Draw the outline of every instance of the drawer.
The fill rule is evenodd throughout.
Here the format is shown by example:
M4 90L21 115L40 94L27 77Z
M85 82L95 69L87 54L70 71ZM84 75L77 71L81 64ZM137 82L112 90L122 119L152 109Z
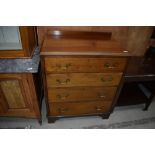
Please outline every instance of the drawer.
M89 102L73 103L61 103L57 104L59 103L54 104L56 103L49 104L49 114L53 116L70 116L79 115L96 114L105 113L110 111L111 106L111 102L96 101L94 102Z
M122 73L69 73L65 74L48 74L46 78L47 78L47 87L65 87L82 86L117 86L119 83L121 79L122 75Z
M67 88L49 88L48 91L48 96L49 102L70 102L87 101L101 100L106 101L112 101L114 96L117 89L116 87L83 87L71 87Z
M64 73L69 72L67 73L90 72L115 72L113 71L119 72L123 71L126 64L127 59L125 58L71 58L49 57L51 58L46 57L45 60L45 69L46 73Z

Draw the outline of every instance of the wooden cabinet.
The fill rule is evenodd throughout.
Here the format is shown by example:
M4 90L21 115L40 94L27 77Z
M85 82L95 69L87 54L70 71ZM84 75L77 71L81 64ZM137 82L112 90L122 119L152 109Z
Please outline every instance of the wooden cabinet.
M124 80L124 84L117 104L119 106L123 106L136 105L141 104L141 105L145 104L145 107L142 109L147 111L154 97L155 91L155 46L155 27L151 37L150 38L150 46L147 50L144 57L131 57L127 67ZM138 35L142 35L144 33L146 33L146 30L141 34L140 32ZM145 37L141 37L142 41L143 40L147 39ZM145 45L142 45L142 46L138 48L141 48ZM131 96L129 99L128 96Z
M9 117L7 116L17 117L36 118L41 122L40 106L38 101L40 97L38 97L40 91L36 88L40 85L35 83L37 78L36 74L39 63L39 58L37 58L38 50L36 50L37 43L36 32L36 28L32 26L0 26L0 53L1 63L0 72L1 70L0 77L0 116ZM31 59L17 59L20 58L30 58L33 56L34 52L36 52L34 57ZM12 58L14 59L7 59Z
M32 56L37 45L36 30L36 28L32 26L12 26L0 26L0 58L28 58L32 57Z
M12 116L19 117L36 118L40 120L40 113L38 101L37 97L34 83L33 76L32 74L26 74L22 73L18 74L12 74L14 73L10 74L0 74L0 116Z
M68 32L57 31L49 33L45 39L43 44L41 53L42 57L41 61L42 63L42 67L44 80L45 100L46 98L48 122L53 122L59 118L66 117L96 115L102 116L104 118L108 118L114 107L116 94L118 93L118 90L127 61L127 56L129 56L129 53L123 49L120 42L116 41L111 38L111 33L81 32Z

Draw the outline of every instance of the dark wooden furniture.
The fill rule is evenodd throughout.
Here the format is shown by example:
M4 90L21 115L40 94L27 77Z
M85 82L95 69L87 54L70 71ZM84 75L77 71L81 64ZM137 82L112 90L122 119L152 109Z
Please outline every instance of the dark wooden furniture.
M14 30L12 26L6 27L2 26L4 27L0 27L1 32L0 30L1 35L0 40L0 58L31 58L37 45L37 39L36 32L36 28L32 26L25 26L13 27L17 29ZM17 44L19 44L19 48L17 45L17 47L13 46ZM18 42L16 44L15 39L15 37ZM4 39L5 42L1 41L4 37ZM6 47L3 48L2 45L3 47L6 43ZM8 40L5 39L7 38ZM2 37L3 35L3 38Z
M41 53L41 60L43 73L44 83L45 96L47 108L47 114L49 123L54 122L58 119L62 117L84 116L93 115L98 115L104 118L108 118L113 109L116 101L115 100L119 91L119 87L129 54L123 47L122 43L118 40L112 39L112 32L104 32L100 33L96 32L79 32L57 31L49 31L49 34L45 38L42 46Z
M148 47L150 48L147 49L144 57L132 57L129 62L125 75L124 81L124 85L121 92L117 105L119 106L134 105L141 104L145 104L145 106L143 109L143 110L147 110L149 107L151 103L155 93L155 52L154 41L155 33L153 33L151 39L150 44L148 44Z
M118 101L117 106L122 106L139 105L144 105L143 110L148 110L149 107L153 99L155 92L154 85L155 87L155 79L154 81L150 81L148 80L147 82L142 81L134 82L136 81L130 82L125 82L121 91L120 97L119 97Z
M35 84L35 80L32 74L28 73L20 73L18 74L14 73L8 74L4 73L0 73L0 116L11 116L18 117L33 118L37 118L41 123L41 117L38 100L36 92Z
M38 68L39 60L38 53L34 54L36 50L37 43L36 28L32 26L28 27L29 26L13 26L15 27L8 26L0 27L0 57L2 62L4 62L0 64L5 65L5 62L8 63L6 67L2 68L0 75L0 116L11 117L9 116L15 117L34 118L38 119L41 124L41 103L42 91L40 81L41 83L40 74L40 70L37 74L37 69L33 68ZM17 59L20 58L30 58L34 55L32 54L36 55L30 60L24 59ZM23 66L25 65L27 66L27 70ZM23 71L17 71L18 68ZM14 67L10 67L10 63ZM9 58L14 58L12 59L6 60ZM25 64L20 62L25 62ZM11 68L10 70L9 72L9 68ZM17 66L20 65L21 63L21 66Z

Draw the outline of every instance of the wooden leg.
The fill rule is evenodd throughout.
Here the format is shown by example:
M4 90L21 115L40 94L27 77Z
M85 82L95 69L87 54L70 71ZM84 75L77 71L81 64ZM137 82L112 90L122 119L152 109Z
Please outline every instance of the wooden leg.
M57 117L48 117L48 123L55 123L56 121L56 120L60 119Z
M42 119L41 117L38 121L41 126L42 124Z
M153 93L146 103L144 108L143 111L147 111L154 97L154 95Z
M147 111L152 101L153 100L150 101L146 103L144 109L143 107L143 111Z
M108 119L110 115L110 113L107 114L104 114L99 116L103 118L101 119Z

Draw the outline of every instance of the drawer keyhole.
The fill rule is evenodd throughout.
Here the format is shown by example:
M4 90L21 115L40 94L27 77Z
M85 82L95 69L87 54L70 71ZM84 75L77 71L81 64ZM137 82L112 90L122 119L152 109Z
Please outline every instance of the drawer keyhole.
M112 76L108 77L107 81L104 77L101 77L101 81L103 82L107 82L105 81L109 82L113 81L113 77Z
M63 114L64 113L70 110L68 109L63 109L59 108L59 112Z
M104 94L98 93L98 96L101 98L106 98L106 96Z
M108 63L105 63L104 66L106 68L112 69L116 68L118 64L116 63L112 64Z

